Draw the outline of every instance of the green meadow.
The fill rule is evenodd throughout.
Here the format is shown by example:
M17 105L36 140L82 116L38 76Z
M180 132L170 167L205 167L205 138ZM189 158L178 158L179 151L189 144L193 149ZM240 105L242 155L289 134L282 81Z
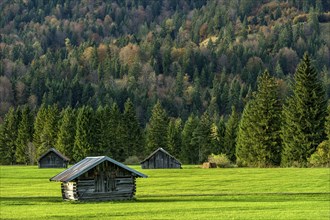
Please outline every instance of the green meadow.
M137 179L137 188L136 199L131 201L101 202L74 202L62 201L59 182L50 182L48 179L64 169L39 169L35 166L0 166L0 194L1 200L0 215L1 219L135 219L279 219L330 219L330 170L325 168L269 168L265 169L253 168L213 169L202 169L196 166L185 166L180 170L142 170L137 166L131 166L150 177Z

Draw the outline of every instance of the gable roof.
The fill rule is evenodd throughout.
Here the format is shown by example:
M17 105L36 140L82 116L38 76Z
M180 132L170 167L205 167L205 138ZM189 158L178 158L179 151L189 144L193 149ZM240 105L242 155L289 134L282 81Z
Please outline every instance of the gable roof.
M168 155L172 158L176 160L178 163L182 165L180 161L173 156L165 150L163 148L159 148L152 153L146 158L142 161L139 163L141 164L145 162L147 160L148 160L155 154L159 151L160 151Z
M39 161L44 157L51 152L53 152L61 158L66 161L69 161L70 159L62 154L54 148L50 148L50 149L38 158L38 162Z
M68 182L76 178L86 172L105 161L108 161L132 173L139 177L147 178L148 176L128 167L125 165L106 156L99 156L97 157L87 157L74 165L68 169L51 178L50 181L55 181Z

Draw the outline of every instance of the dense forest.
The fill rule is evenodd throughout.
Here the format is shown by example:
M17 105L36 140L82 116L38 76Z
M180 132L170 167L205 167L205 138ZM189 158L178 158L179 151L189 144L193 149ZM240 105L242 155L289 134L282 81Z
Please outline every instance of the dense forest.
M75 162L89 155L108 155L121 162L134 156L140 159L161 146L186 163L200 163L207 160L210 154L224 154L231 162L246 166L289 166L326 165L330 159L329 122L330 73L330 2L318 0L211 0L162 0L158 1L136 0L81 1L71 0L22 0L0 2L0 147L2 164L33 164L44 151L54 146Z

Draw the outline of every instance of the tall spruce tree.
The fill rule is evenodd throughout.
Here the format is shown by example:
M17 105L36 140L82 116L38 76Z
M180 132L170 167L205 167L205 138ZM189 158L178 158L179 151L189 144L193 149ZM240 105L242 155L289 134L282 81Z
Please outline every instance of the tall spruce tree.
M330 103L328 104L327 115L325 125L325 127L326 137L324 141L319 144L316 150L308 159L309 165L315 167L330 167Z
M204 112L199 121L198 125L194 131L192 136L191 143L194 146L198 146L198 151L194 153L198 155L198 161L193 161L199 163L206 161L208 157L212 152L212 141L211 130L212 122L209 115L207 111L205 112Z
M281 166L291 166L295 165L302 166L306 166L307 160L316 149L316 147L325 139L325 133L324 126L326 114L326 97L324 88L315 69L311 64L309 56L306 53L298 66L294 76L294 80L292 89L293 93L286 101L283 108L283 123L281 129L281 135L283 143Z
M221 150L222 153L226 154L228 158L232 161L235 161L236 159L235 154L235 150L237 138L238 127L240 118L239 114L234 106L232 106L232 112L226 124L225 129L225 133L223 142L223 147Z
M76 122L76 126L75 139L73 150L73 160L78 161L84 158L84 157L92 155L92 153L94 145L94 140L95 142L93 131L94 116L94 112L92 108L88 106L84 106L80 108L79 108Z
M212 149L212 153L217 154L218 154L222 153L224 146L225 127L224 117L222 116L221 116L217 123L213 122L211 128L211 137Z
M117 126L113 124L114 122L111 117L112 117L112 112L111 108L107 105L104 107L99 107L97 110L96 114L98 126L98 132L100 132L96 135L98 136L97 140L94 140L97 142L98 150L102 155L104 154L111 157L114 157L113 153L114 149L114 139L116 134L111 133L115 132L115 128L112 127Z
M168 143L167 148L172 155L178 158L181 154L181 148L182 142L181 138L182 128L182 123L181 119L176 119L172 118L169 123L167 134L167 141Z
M95 128L96 130L94 131L95 135L95 142L94 140L95 147L94 151L96 155L101 155L105 154L105 150L108 146L109 148L108 142L109 136L108 138L109 131L109 127L110 109L107 105L106 107L99 106L96 111L95 114Z
M59 113L58 106L56 105L52 105L47 107L45 117L43 123L43 128L40 139L41 140L41 144L37 149L37 158L39 157L49 149L55 146L56 142L58 127L58 119Z
M16 141L18 134L18 128L20 119L18 113L14 108L10 108L4 118L4 123L1 125L0 130L0 164L14 164L16 161L15 155L16 149Z
M18 133L16 141L16 147L17 145L15 156L18 163L27 164L33 164L35 159L35 151L34 147L32 143L33 123L33 117L30 110L27 106L23 106L21 110L21 119L19 123L18 129Z
M43 104L42 104L39 109L35 118L34 123L33 143L34 146L37 150L41 148L42 144L42 138L44 126L45 120L46 120L47 110L46 106ZM43 153L44 152L40 152L39 155ZM41 149L40 151L42 151Z
M123 121L123 126L125 145L124 144L125 150L125 158L129 156L136 155L142 156L143 152L144 152L144 148L142 128L141 128L137 118L135 109L133 103L130 99L127 99L124 106Z
M278 86L275 78L270 76L267 71L258 78L257 92L253 94L253 99L249 101L244 110L241 121L239 126L238 137L236 148L236 157L242 162L250 166L255 166L264 167L278 165L280 164L280 160L281 142L279 134L280 132L280 123L281 105Z
M190 164L194 164L198 163L198 146L193 144L191 141L193 137L193 133L197 126L199 121L198 118L193 115L190 115L185 123L182 133L182 142L181 157L180 157L184 163Z
M62 116L59 122L59 126L56 144L55 146L57 150L58 150L66 156L70 158L72 158L73 149L75 137L75 128L76 124L75 117L75 111L70 107L68 107L62 111Z
M109 149L111 153L116 160L123 161L126 159L125 152L125 145L126 147L125 139L125 135L123 121L123 117L117 104L118 103L113 103L111 110L110 121L110 132L111 134L109 138L110 138L110 149Z
M155 150L160 147L166 149L167 145L167 132L169 120L166 112L161 105L162 104L158 101L157 101L152 110L152 114L149 122L146 129L147 141L146 145L147 143L148 152L146 153L149 153Z
M327 136L327 140L329 143L330 145L330 103L328 103L327 112L327 114L325 126L325 131Z

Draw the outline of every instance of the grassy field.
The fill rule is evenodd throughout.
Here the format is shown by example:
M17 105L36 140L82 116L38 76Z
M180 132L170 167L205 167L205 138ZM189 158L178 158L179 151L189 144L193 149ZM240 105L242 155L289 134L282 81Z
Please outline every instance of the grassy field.
M245 168L223 169L202 169L192 166L186 166L181 170L142 170L138 167L132 167L150 176L149 178L137 180L137 189L136 200L132 201L90 203L62 201L60 193L60 182L49 182L49 178L59 173L63 169L40 169L30 166L0 166L0 195L1 199L0 214L1 219L128 219L241 219L330 219L330 169L305 169L299 168L281 169L277 168L269 169Z

